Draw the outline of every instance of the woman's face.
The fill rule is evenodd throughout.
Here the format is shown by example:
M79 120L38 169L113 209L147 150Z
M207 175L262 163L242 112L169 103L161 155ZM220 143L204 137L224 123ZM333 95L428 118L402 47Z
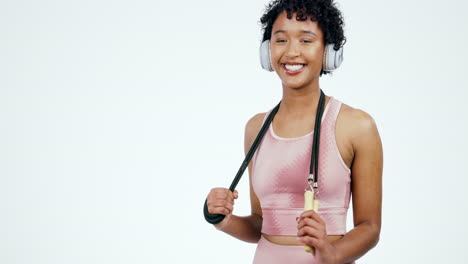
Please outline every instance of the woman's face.
M288 20L286 10L278 16L273 25L271 39L271 61L274 69L286 87L296 89L304 87L312 83L314 79L318 80L322 66L324 48L323 39L323 34L316 21L311 21L310 17L305 21L297 21L295 12L290 20Z

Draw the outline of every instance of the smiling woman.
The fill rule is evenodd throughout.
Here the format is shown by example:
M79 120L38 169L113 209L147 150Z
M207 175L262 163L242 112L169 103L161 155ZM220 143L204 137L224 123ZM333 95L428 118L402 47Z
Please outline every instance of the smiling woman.
M234 200L238 198L238 191L222 188L212 188L206 199L206 214L220 214L225 216L221 222L214 224L217 229L247 242L258 243L253 263L322 263L326 264L353 263L377 244L380 235L381 223L383 153L380 137L374 120L368 113L350 106L331 96L325 96L319 84L319 78L340 66L342 59L343 46L346 40L343 33L343 17L332 0L277 0L270 3L261 19L263 26L263 42L260 49L262 66L266 70L275 71L280 79L283 93L282 100L276 108L255 115L247 122L245 130L245 152L257 145L256 134L262 134L261 142L249 164L251 215L240 217L233 214ZM353 202L354 228L346 233L346 218L351 198ZM308 185L313 192L312 203L321 207L310 210L305 205L304 190ZM317 171L312 171L313 159L318 159ZM315 249L305 251L304 246Z
M323 34L319 27L317 22L309 20L301 21L287 18L287 12L282 12L275 21L273 25L273 34L270 41L271 51L271 61L273 68L283 81L283 84L291 88L301 87L314 81L318 84L318 78L321 71L323 62L322 60L325 44L322 40ZM303 72L304 74L298 75Z

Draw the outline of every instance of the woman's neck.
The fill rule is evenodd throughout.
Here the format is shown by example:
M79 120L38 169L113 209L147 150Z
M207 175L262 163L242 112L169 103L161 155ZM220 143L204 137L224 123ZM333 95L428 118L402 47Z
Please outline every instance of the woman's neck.
M320 96L320 88L318 84L317 85L313 85L299 89L294 89L287 87L283 86L283 95L280 107L278 111L278 115L285 117L296 119L302 119L308 116L315 115L317 108Z

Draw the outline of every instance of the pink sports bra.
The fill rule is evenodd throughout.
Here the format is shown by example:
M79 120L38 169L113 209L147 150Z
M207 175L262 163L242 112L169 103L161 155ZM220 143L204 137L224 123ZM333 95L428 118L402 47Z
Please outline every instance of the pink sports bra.
M253 158L252 185L261 205L263 217L263 222L261 232L270 235L282 235L297 236L297 226L296 217L303 213L304 203L304 194L309 174L310 158L312 145L313 131L303 136L295 138L284 138L277 136L274 132L271 124ZM335 124L342 102L330 96L330 100L325 107L322 119L319 152L319 172L318 180L319 192L317 196L320 202L318 213L325 222L327 235L342 235L346 233L346 221L351 193L350 187L351 177L350 170L342 159L337 146L335 135ZM266 113L264 121L272 109Z

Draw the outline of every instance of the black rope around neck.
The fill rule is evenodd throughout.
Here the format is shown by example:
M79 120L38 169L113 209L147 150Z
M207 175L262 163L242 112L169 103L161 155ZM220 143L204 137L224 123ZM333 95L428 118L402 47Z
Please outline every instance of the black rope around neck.
M319 150L320 128L325 102L325 95L321 89L320 92L321 92L316 114L312 147L311 156L310 171L310 175L313 175L314 183L314 188L318 188L318 166ZM267 118L239 169L234 179L229 188L229 190L233 192L253 156L261 141L264 135L268 129L281 104L281 100L277 106L273 109ZM206 221L212 224L217 224L221 222L225 217L225 215L219 214L209 214L207 204L207 198L204 204L204 216Z

